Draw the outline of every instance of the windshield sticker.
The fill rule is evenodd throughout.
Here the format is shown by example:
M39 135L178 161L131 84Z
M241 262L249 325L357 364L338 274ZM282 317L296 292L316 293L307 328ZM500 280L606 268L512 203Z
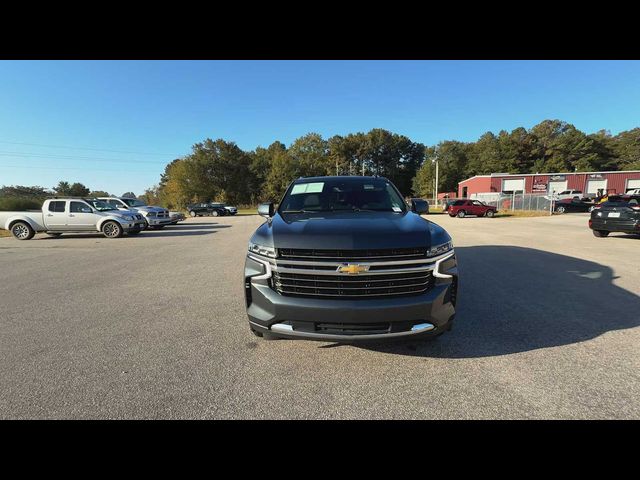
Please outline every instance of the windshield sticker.
M324 182L316 182L314 183L310 183L298 184L294 185L290 193L292 195L308 193L318 193L322 192L324 186Z

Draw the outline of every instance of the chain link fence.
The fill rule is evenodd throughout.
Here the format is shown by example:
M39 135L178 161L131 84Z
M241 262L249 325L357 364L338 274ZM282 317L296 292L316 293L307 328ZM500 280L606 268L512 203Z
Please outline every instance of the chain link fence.
M495 193L486 193L484 194L473 194L468 198L472 200L477 200L491 206L496 207L498 211L544 211L551 212L552 203L547 193L537 193L533 194L517 193L513 194ZM429 207L431 211L437 211L442 210L445 201L457 200L455 198L441 199L425 198L429 203Z

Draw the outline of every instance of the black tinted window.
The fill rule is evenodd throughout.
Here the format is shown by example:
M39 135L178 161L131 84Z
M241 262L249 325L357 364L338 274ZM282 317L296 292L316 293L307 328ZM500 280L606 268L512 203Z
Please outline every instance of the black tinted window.
M53 201L49 203L49 211L52 212L56 212L60 213L65 211L65 201Z
M73 213L82 213L84 209L85 210L91 210L91 208L87 205L85 203L72 201L70 205L70 212Z
M464 200L458 200L453 203L454 206L460 206L465 204L467 202Z

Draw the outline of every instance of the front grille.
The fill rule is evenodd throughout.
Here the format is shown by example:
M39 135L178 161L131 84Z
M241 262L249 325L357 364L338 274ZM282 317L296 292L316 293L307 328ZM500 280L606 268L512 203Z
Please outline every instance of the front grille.
M367 299L394 296L419 295L433 287L434 279L430 271L375 275L356 275L352 276L338 275L326 275L298 274L274 272L273 279L275 290L282 295L309 297L350 299L367 297Z

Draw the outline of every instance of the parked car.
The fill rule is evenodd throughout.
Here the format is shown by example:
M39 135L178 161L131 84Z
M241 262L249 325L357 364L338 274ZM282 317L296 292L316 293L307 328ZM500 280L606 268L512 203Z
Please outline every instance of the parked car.
M595 206L594 202L585 201L573 199L563 199L565 200L556 201L554 204L554 212L562 214L564 213L577 212L588 212L592 210Z
M177 223L186 219L185 215L181 212L175 211L171 211L169 212L171 221L171 225L176 225Z
M580 190L564 190L559 193L555 193L552 195L548 195L544 196L545 199L550 200L554 200L573 199L575 198L580 199L584 198L583 192Z
M135 198L119 197L98 197L98 199L103 201L115 208L125 211L131 211L143 215L147 226L153 229L160 229L172 222L168 210L161 207L153 206L149 206L144 202Z
M187 209L191 217L204 216L204 215L211 216L223 216L228 215L227 209L225 209L223 204L219 204L204 202L203 203L199 203L188 205Z
M620 232L632 234L640 234L640 202L634 198L630 200L609 201L600 205L600 207L592 212L588 224L596 237L606 237L612 232Z
M640 195L640 188L635 188L637 189L633 189L626 192L626 195Z
M59 236L65 233L90 232L102 232L106 238L117 238L126 233L131 234L138 234L143 229L144 220L129 212L122 212L105 203L95 199L79 198L57 198L44 200L41 212L20 212L16 211L0 212L0 223L19 240L30 240L37 232L44 232L52 236Z
M243 277L249 327L259 337L291 337L314 340L347 341L411 338L437 335L450 329L455 315L458 278L457 262L450 235L442 228L419 215L427 209L425 201L416 199L408 206L395 186L384 177L332 176L296 179L288 188L277 210L272 203L260 204L257 212L267 219L250 238Z
M442 211L445 212L447 212L449 208L455 201L459 200L461 199L455 198L452 198L444 200L443 205Z
M236 207L224 204L222 204L225 209L226 209L228 214L231 215L236 215L237 213L237 209Z
M496 207L487 205L477 200L460 199L453 202L448 208L448 212L451 217L456 217L463 218L468 215L492 217L497 213Z

